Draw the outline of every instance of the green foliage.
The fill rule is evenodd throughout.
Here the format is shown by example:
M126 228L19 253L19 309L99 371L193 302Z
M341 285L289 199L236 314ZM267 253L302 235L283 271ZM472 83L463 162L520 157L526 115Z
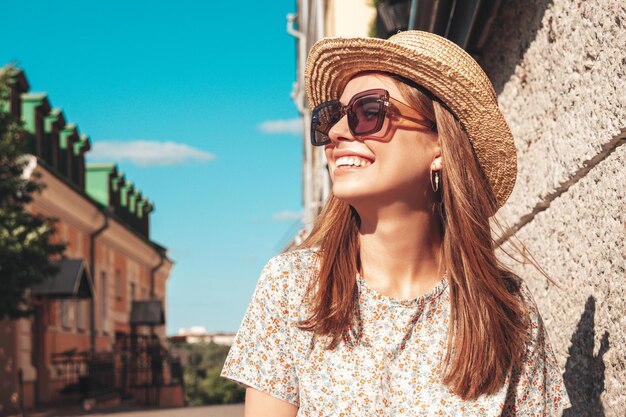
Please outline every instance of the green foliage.
M376 17L377 16L374 16L368 25L368 37L375 38L380 37L377 30Z
M368 24L368 32L367 36L373 38L380 38L380 35L378 34L376 22L377 20L377 12L373 17ZM378 5L379 5L385 2L385 0L371 0L369 5L375 9L377 9Z
M213 343L203 344L185 345L181 346L189 351L188 362L184 370L184 378L187 404L192 405L225 404L243 402L245 395L245 388L236 383L219 376L230 347Z
M26 178L24 173L29 161L27 154L29 135L22 129L21 125L5 108L9 100L9 89L13 68L9 68L0 74L0 319L7 317L12 318L24 317L32 313L27 289L53 274L56 270L50 263L50 256L62 254L65 245L50 244L50 238L54 233L53 219L31 214L25 210L25 206L32 201L33 194L41 191L43 187L37 180L36 174Z

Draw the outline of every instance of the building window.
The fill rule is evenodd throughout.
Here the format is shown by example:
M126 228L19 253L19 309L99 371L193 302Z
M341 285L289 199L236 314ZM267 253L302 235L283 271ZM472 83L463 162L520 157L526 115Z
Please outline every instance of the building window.
M115 280L116 296L117 300L122 300L123 294L123 285L121 272L117 269L116 274Z
M86 329L85 310L85 305L84 300L76 300L75 306L76 312L76 325L77 329L83 331Z
M133 282L130 283L128 302L127 304L128 306L128 311L131 311L132 309L132 303L136 298L136 284Z
M68 330L72 329L73 323L73 305L72 300L61 300L60 305L60 321L63 329Z

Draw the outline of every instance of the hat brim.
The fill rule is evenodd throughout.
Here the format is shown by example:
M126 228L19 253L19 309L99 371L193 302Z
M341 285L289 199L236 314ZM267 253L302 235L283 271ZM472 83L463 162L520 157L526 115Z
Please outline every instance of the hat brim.
M366 71L378 71L392 73L409 79L423 86L445 104L459 120L467 133L479 162L490 184L499 208L503 205L513 190L517 173L516 151L512 134L497 103L497 99L491 83L484 72L469 54L445 38L425 32L411 31L399 33L388 40L373 38L326 38L319 41L310 49L305 70L305 87L311 109L324 101L339 98L349 80L359 73Z

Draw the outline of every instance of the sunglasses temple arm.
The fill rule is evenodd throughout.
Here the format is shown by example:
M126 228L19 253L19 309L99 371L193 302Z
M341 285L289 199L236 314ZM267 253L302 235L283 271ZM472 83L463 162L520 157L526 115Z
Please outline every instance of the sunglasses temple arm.
M436 132L436 125L432 122L426 120L413 118L403 115L396 115L397 119L396 125L402 127L410 127L416 125L422 126Z

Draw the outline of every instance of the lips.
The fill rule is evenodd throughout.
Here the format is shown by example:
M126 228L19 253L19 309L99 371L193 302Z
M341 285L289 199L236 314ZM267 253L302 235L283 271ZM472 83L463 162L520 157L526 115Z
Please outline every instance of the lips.
M363 152L353 149L349 149L345 148L339 149L335 148L332 152L332 158L336 161L344 157L352 157L373 163L375 159L371 154Z

